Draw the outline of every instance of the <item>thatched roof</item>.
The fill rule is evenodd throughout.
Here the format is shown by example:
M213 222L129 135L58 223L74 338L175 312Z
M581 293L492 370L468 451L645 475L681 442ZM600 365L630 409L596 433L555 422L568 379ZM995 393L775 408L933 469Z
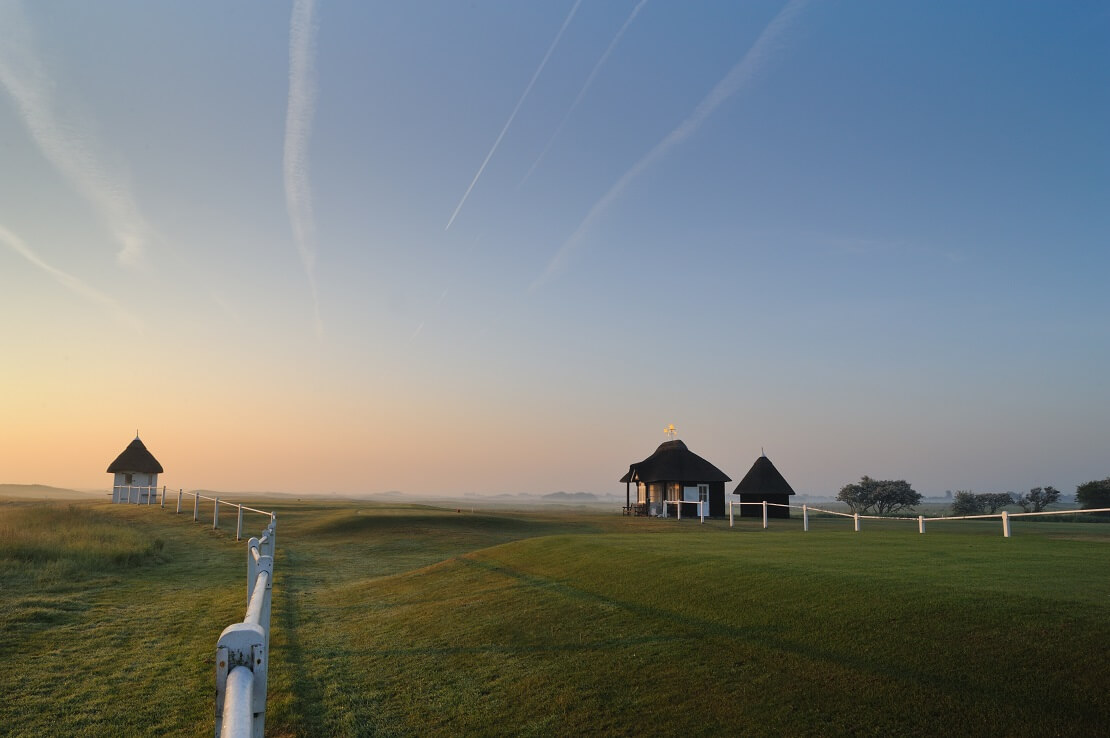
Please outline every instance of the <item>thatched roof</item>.
M777 494L794 495L795 493L782 475L765 455L761 455L755 462L749 471L738 484L732 494Z
M641 462L630 465L628 473L621 478L620 482L698 482L702 483L731 481L729 477L709 462L690 451L681 440L673 440L662 443L651 456Z
M108 466L107 473L127 472L148 473L163 473L163 468L137 436L118 457Z

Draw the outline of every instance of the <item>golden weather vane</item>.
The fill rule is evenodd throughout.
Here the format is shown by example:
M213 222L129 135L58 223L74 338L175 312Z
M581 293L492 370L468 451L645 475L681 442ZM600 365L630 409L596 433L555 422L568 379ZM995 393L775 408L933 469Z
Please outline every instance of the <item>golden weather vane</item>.
M673 441L677 433L675 426L672 424L670 424L664 428L664 433L670 436Z

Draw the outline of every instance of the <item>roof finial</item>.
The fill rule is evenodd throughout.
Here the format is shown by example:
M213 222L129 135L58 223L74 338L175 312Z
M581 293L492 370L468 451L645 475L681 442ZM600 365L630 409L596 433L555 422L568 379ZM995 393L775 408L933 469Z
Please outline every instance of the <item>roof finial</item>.
M762 457L766 457L766 455L763 447L761 445L761 455Z
M665 435L669 435L673 441L677 432L675 426L672 424L670 424L664 428Z
M139 431L140 430L136 429L136 440L139 440Z

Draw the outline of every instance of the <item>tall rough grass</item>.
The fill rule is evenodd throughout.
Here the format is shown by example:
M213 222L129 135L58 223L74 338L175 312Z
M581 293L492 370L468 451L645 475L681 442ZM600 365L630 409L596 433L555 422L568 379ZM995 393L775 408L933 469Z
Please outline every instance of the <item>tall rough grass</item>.
M7 575L32 574L40 581L63 577L70 578L109 572L114 569L139 565L157 559L165 544L160 538L152 538L142 530L124 525L84 506L72 504L65 507L43 504L8 504L0 508L0 560Z

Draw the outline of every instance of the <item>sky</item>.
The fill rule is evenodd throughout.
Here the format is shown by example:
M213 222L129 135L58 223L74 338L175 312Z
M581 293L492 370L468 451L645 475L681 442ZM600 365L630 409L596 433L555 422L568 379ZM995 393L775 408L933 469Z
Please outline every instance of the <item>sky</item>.
M669 423L688 446L738 481L764 451L799 493L831 494L862 476L908 480L919 493L1018 491L1049 484L1065 491L1110 472L1110 5L1099 2L950 1L501 0L101 2L0 3L0 482L108 489L107 466L138 433L165 469L161 482L184 489L430 495L624 491L618 478L662 443Z

